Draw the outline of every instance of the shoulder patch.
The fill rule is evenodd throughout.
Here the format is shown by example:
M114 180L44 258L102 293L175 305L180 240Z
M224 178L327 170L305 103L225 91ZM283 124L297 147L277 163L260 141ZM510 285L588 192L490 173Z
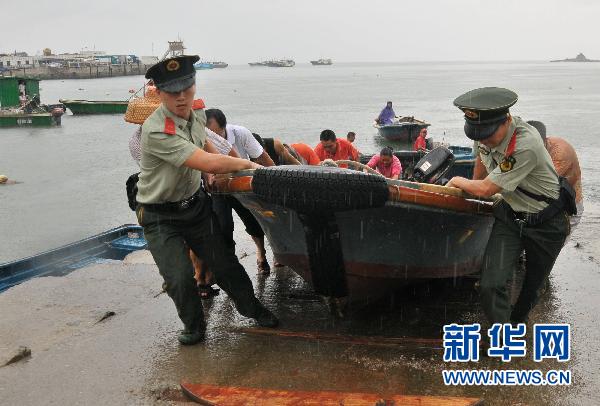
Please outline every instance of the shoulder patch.
M205 104L203 100L204 99L197 99L193 101L192 109L195 110L203 109L205 108Z
M166 117L165 120L165 124L163 132L166 134L171 135L176 135L176 130L174 121L169 117Z
M504 158L504 160L499 164L501 172L507 172L513 169L515 162L516 164L516 159L512 156L508 156Z

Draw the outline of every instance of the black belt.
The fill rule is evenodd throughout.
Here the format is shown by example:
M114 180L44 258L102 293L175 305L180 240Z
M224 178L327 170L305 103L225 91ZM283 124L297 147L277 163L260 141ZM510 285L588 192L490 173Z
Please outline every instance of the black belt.
M165 211L176 212L183 211L191 207L200 200L201 196L203 197L205 193L202 188L194 193L194 194L187 198L177 202L170 202L159 204L144 204L142 205L152 210Z
M555 216L560 212L563 211L562 207L557 205L548 205L547 207L535 213L521 212L516 212L511 209L515 222L520 225L536 226L541 224L547 220Z

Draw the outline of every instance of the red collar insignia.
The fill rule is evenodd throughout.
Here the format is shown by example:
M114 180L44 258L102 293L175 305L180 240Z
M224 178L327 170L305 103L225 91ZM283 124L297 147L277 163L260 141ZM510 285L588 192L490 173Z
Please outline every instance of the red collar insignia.
M510 157L514 153L516 146L516 139L517 131L516 128L511 138L507 148L506 150L505 157Z
M175 123L170 117L166 117L165 120L165 124L163 132L166 134L171 135L176 135L176 130Z

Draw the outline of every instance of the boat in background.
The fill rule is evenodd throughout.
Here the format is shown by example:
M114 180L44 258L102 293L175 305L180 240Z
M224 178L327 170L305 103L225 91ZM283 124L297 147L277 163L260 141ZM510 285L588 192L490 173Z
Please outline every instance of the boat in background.
M0 76L0 128L7 127L14 127L29 126L38 127L60 125L62 116L65 111L63 104L46 105L41 104L40 96L39 79L26 77L8 76ZM24 95L20 94L24 91Z
M266 62L266 66L271 67L294 67L296 62L290 59L282 59L280 60L274 60L268 61Z
M134 251L147 248L147 244L141 227L137 225L125 225L65 246L12 262L0 264L0 292L34 277L43 276L61 276L94 263L101 263L110 260L123 260L125 256Z
M392 124L381 125L376 122L372 125L378 130L378 134L390 141L397 141L407 143L413 143L416 139L421 129L429 127L430 124L422 120L416 119L412 116L402 116L397 118Z
M129 101L105 101L83 100L61 99L59 101L65 105L72 113L74 115L108 114L125 114Z
M198 62L194 64L194 68L197 70L209 70L214 68L214 65L210 62Z
M270 60L266 61L249 63L249 65L254 67L258 66L279 67L291 67L295 66L295 61L294 61L290 59L282 59L280 60Z
M333 65L332 59L326 59L320 58L322 59L311 61L310 61L312 65L317 66Z
M447 180L455 176L460 176L470 179L472 178L475 161L472 148L464 146L447 146L427 139L428 143L428 149L432 149L441 145L449 149L453 153L454 160L452 165L444 176ZM403 150L395 150L394 155L400 160L402 167L402 180L410 179L413 175L414 169L417 164L427 153L423 151ZM360 156L359 162L366 165L374 154L364 154Z
M213 68L227 68L228 66L228 64L224 62L220 61L215 61L217 62L208 62L208 63L212 64Z

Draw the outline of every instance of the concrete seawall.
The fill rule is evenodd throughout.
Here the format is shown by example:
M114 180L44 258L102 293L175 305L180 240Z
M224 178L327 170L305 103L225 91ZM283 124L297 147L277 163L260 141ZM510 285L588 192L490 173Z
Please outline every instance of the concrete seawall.
M11 71L11 75L16 76L35 77L41 79L83 79L137 75L143 75L151 65L145 65L145 64L116 65L102 65L92 66L70 67L62 67L58 68L45 66L38 66L30 68L15 69Z

